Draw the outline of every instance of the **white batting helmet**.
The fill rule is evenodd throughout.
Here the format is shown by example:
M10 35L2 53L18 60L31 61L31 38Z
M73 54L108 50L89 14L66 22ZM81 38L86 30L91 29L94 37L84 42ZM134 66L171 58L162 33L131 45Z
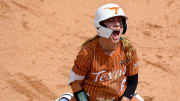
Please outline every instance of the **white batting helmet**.
M123 25L124 29L123 27L123 33L121 34L125 34L127 27L126 21L127 17L124 13L122 9L119 5L111 3L112 4L107 4L103 5L97 9L96 14L94 21L95 27L98 34L98 35L106 38L110 38L111 34L112 34L113 30L107 28L101 24L101 22L110 18L117 16L122 16L124 18L123 21Z

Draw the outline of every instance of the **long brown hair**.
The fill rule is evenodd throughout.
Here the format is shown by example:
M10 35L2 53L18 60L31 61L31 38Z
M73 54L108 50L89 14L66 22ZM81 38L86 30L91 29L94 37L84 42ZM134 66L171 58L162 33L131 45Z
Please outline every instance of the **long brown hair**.
M137 55L135 47L131 44L129 39L125 37L121 37L122 45L125 52L126 58L126 64L130 64L128 63L132 62L133 59L137 59Z

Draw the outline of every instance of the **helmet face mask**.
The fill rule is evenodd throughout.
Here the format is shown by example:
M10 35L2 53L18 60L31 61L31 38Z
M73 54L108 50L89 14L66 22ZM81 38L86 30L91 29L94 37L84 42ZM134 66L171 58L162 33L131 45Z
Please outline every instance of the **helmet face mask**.
M123 30L122 34L125 34L127 27L126 20L127 18L123 11L120 7L119 5L115 4L106 4L98 8L98 10L97 10L94 22L96 30L99 36L106 38L110 38L110 37L113 32L113 30L107 28L105 24L102 22L104 21L111 18L118 16L121 16L122 18L123 26Z

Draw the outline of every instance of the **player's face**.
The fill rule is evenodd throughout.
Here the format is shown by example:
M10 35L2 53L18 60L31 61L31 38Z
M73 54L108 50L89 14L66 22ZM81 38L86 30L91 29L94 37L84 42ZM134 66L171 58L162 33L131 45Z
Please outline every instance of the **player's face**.
M119 42L120 37L120 33L122 33L123 28L122 17L116 16L118 17L115 17L105 20L104 23L107 27L108 28L112 30L113 30L113 32L111 36L111 40L116 43Z

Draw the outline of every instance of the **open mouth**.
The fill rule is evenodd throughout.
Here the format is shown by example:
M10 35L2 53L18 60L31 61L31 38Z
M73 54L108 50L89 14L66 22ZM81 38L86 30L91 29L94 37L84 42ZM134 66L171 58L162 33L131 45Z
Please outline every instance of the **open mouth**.
M119 36L120 32L121 31L113 31L112 35L113 33L113 36Z
M119 39L120 31L113 31L112 36L112 37L114 40L118 40Z

